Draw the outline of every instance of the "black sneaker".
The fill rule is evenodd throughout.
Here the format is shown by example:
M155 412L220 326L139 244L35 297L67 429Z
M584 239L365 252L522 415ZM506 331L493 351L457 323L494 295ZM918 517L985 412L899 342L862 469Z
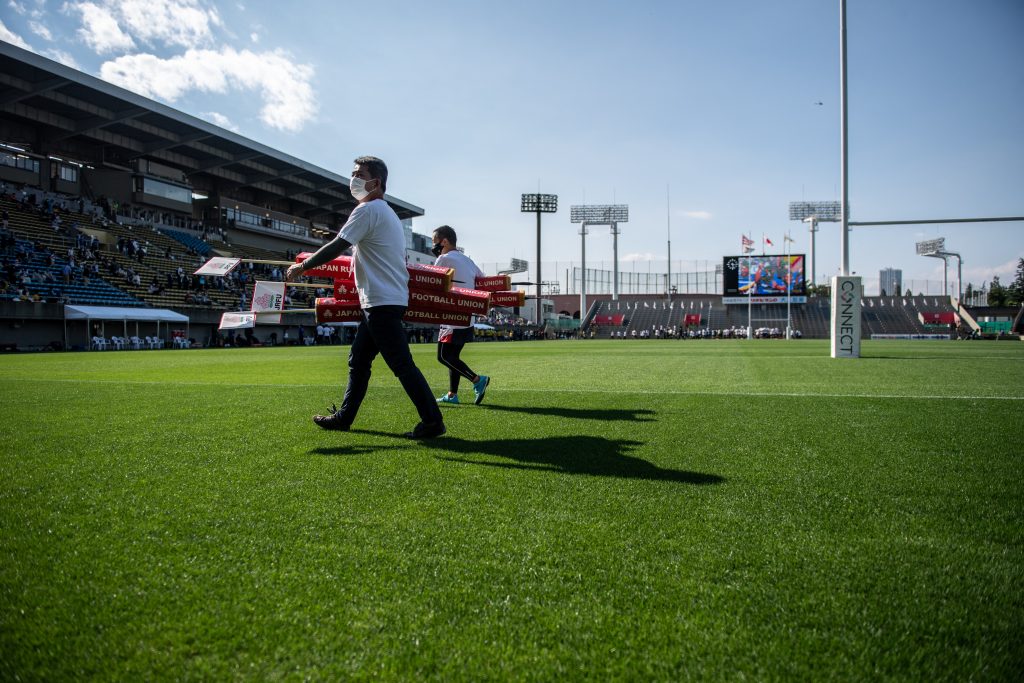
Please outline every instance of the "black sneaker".
M350 429L350 424L343 422L335 405L332 405L331 414L326 416L322 415L316 415L312 418L314 423L321 428L326 430L347 431Z
M420 422L415 426L413 430L404 434L405 437L411 439L428 439L438 437L446 433L446 428L443 422L429 423Z

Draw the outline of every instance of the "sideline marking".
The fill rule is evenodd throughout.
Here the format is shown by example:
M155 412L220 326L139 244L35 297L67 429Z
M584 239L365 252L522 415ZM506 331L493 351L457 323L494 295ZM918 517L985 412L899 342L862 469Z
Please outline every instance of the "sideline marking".
M1020 401L1024 400L1024 396L930 395L878 394L803 393L795 392L744 392L724 391L720 392L673 390L654 391L648 390L581 389L538 390L544 393L580 393L638 395L717 396L810 398L858 398L938 400L977 400ZM62 383L139 385L144 386L196 386L217 387L226 389L239 388L268 388L322 389L326 386L321 384L212 382L154 381L108 379L40 378L6 378L7 381L47 382ZM537 389L515 388L502 388L503 393L537 392ZM371 389L381 389L386 387L371 387Z

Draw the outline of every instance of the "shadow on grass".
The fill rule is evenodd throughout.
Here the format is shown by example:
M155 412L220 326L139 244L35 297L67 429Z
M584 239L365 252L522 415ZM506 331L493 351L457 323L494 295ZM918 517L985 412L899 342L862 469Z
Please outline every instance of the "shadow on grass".
M503 411L550 416L573 419L584 419L608 421L623 421L648 422L653 420L645 416L655 415L655 411L647 409L597 409L558 407L512 406L486 404L480 408L492 411Z
M382 451L388 451L405 450L407 447L399 446L378 446L356 445L350 445L348 446L322 447L313 449L308 452L315 455L336 456L349 456L378 453ZM396 436L393 434L385 434L388 436ZM375 433L381 435L386 435L383 433Z
M471 441L455 438L444 438L421 444L432 450L467 456L482 454L504 458L511 462L494 462L450 455L435 455L441 460L512 469L545 470L570 474L664 481L700 485L723 483L725 478L713 474L661 468L649 462L627 454L642 443L635 441L609 439L591 436L564 436L533 439Z
M445 436L434 440L409 442L419 448L435 452L435 457L445 461L510 469L539 470L570 474L664 481L698 485L723 483L726 478L713 474L662 468L627 453L643 443L637 441L615 440L591 436L570 436L521 439L469 440ZM314 453L340 455L383 449L364 447L315 448ZM395 434L369 430L357 430L362 434L396 438ZM471 457L480 455L504 458L507 462L482 460Z
M317 448L310 450L312 454L331 456L345 456L378 453L382 451L405 450L412 447L433 451L437 459L445 461L510 469L539 470L571 474L673 482L697 485L725 483L725 478L718 475L659 467L645 460L628 454L643 442L582 435L528 439L469 440L447 436L427 441L407 441L408 446L379 446L355 445ZM351 430L358 434L396 438L403 438L396 434L371 430ZM507 462L480 460L470 456L489 456L504 458Z

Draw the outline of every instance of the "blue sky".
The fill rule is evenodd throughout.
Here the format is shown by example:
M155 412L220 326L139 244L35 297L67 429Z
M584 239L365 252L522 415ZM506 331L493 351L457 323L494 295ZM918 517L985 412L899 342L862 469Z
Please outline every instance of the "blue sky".
M54 1L3 0L0 37L347 176L354 156L370 153L386 159L392 172L388 192L427 210L414 228L424 233L445 222L457 229L462 247L489 271L515 257L535 260L535 218L518 210L521 192L558 193L560 211L544 217L542 248L545 266L580 260L580 236L568 219L571 204L626 203L631 220L620 227L619 253L624 269L664 271L669 234L675 271L700 269L738 251L741 233L781 245L784 232L791 229L797 252L809 249L806 226L788 221L788 202L840 198L838 0L745 0L653 2L558 1L312 2L212 2L205 0ZM849 0L850 194L853 221L1024 215L1024 3L1019 0ZM915 256L914 242L939 237L964 258L964 281L1012 280L1017 260L1024 255L1024 224L855 228L850 237L850 264L870 288L882 267L902 268L905 280L942 280L942 261ZM819 281L839 271L839 224L824 224L816 242ZM612 239L605 228L593 228L587 243L587 265L611 269Z

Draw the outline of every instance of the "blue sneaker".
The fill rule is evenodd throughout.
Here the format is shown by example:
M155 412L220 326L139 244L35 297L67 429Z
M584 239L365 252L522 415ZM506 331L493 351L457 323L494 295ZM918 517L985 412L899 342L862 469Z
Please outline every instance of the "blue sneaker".
M477 380L474 384L475 399L474 403L478 405L483 401L487 388L490 382L490 376L479 375Z
M442 403L455 404L459 404L458 395L449 395L447 392L437 399L437 403L442 404Z

